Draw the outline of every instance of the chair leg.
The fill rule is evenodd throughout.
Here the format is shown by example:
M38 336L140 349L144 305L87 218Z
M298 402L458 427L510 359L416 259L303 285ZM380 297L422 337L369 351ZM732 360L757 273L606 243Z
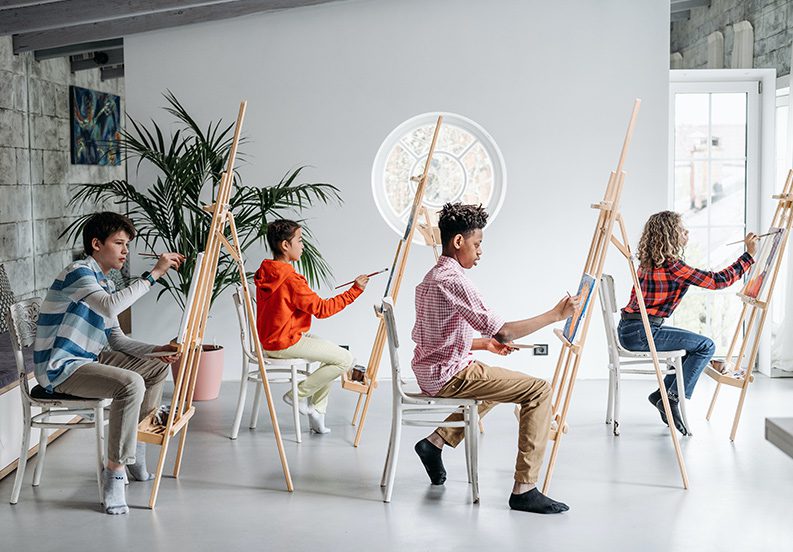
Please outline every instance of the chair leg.
M48 441L48 436L49 430L45 428L41 428L40 431L39 446L37 455L37 459L32 484L35 487L39 486L44 466ZM43 408L41 413L49 413L49 408ZM48 421L49 419L49 415L42 417L43 420Z
M97 480L100 500L100 504L103 499L102 473L104 468L105 459L104 434L104 411L103 407L97 407L94 414L96 438L97 466Z
M619 423L620 415L620 375L619 364L615 369L613 404L613 435L618 436L620 435Z
M472 471L473 465L472 458L472 449L471 445L473 440L472 435L475 431L471 421L471 413L469 407L463 407L464 429L464 442L465 448L466 466L468 479L468 483L472 483Z
M237 439L245 404L248 384L248 360L243 351L242 373L238 398L230 439Z
M293 405L292 406L296 438L297 443L301 443L302 441L300 418L299 405L298 390L297 369L296 365L291 365L291 374L290 381L292 389Z
M250 429L256 429L257 424L258 420L258 416L261 403L262 396L263 382L257 382L253 403L250 423L249 426Z
M392 451L389 457L389 462L387 466L387 473L388 471L386 491L384 501L387 503L391 501L396 471L401 438L402 420L402 413L401 404L398 407L398 413L395 411L395 417L397 420L393 427L393 445L391 449Z
M19 497L24 476L28 455L31 430L31 411L30 404L24 401L25 397L23 397L23 427L22 438L18 463L11 497L10 504L17 504Z
M614 370L611 364L609 366L608 396L607 401L607 410L605 423L610 424L614 421L613 414L614 388L614 376L615 378Z
M675 361L674 367L675 371L680 410L682 419L688 431L687 433L688 437L693 436L686 412L686 405L687 401L685 395L685 387L682 368L682 363L679 356Z
M479 422L478 405L473 405L469 407L470 411L470 435L471 441L470 445L471 453L471 472L472 494L473 503L479 503L478 468L478 442L479 436L476 429Z
M395 454L395 447L396 425L401 424L401 408L399 405L392 409L392 421L386 459L384 465L380 486L385 488L389 474L389 470L393 455Z

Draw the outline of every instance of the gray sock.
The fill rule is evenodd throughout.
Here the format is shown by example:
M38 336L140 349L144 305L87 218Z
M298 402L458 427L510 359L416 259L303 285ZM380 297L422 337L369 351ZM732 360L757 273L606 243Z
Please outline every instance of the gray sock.
M136 459L135 464L127 465L130 475L137 481L146 481L154 478L153 474L147 472L146 461L146 455L145 457L146 447L144 442L138 442L136 446Z
M129 509L126 503L125 496L125 492L124 475L123 471L113 471L106 468L102 471L103 489L103 504L107 514L115 515L128 513Z

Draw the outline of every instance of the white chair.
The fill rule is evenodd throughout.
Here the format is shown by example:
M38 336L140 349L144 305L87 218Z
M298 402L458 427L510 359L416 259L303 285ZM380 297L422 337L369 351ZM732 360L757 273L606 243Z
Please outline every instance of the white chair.
M472 399L434 397L420 393L410 393L404 391L398 355L399 344L394 316L392 299L386 296L379 311L385 319L392 373L392 423L388 451L380 486L386 488L384 502L391 502L401 436L401 426L440 427L464 427L464 438L468 480L471 484L473 503L479 502L478 473L478 407L480 401ZM445 417L454 413L463 414L463 420L455 422L444 422Z
M10 504L17 504L26 467L31 428L41 428L37 463L35 468L32 485L38 486L41 480L47 447L48 429L95 429L96 433L97 473L100 501L102 500L102 471L104 467L104 408L110 404L110 399L86 399L60 393L49 394L39 385L29 388L22 350L32 345L35 339L37 324L41 302L41 298L33 298L14 303L6 315L14 354L19 376L23 414L23 430L21 448ZM41 409L40 413L32 415L33 406ZM76 416L81 416L80 420L73 423L70 421ZM65 417L64 421L55 421L53 417L60 418Z
M620 379L622 374L638 374L655 376L655 368L622 368L628 366L652 364L651 353L642 351L630 351L622 347L619 341L614 316L618 311L615 297L613 276L603 273L599 290L600 300L608 346L609 364L609 384L606 423L613 424L613 435L619 435L619 405ZM680 374L676 377L677 391L682 419L688 430L688 435L692 437L691 427L686 416L684 384L682 373L682 359L686 353L685 349L672 351L657 351L659 361L665 369L661 374Z
M248 383L255 383L256 387L249 429L255 429L257 424L259 411L261 404L263 387L259 369L250 369L249 365L259 366L253 339L259 339L253 323L248 318L244 303L242 286L238 285L233 297L235 308L239 323L242 354L242 367L239 396L230 439L237 438L246 399ZM268 373L268 383L290 383L292 388L293 406L293 413L297 442L302 443L297 384L300 380L310 375L310 369L311 361L298 358L278 359L265 356L265 368ZM285 374L286 377L270 377L278 374Z

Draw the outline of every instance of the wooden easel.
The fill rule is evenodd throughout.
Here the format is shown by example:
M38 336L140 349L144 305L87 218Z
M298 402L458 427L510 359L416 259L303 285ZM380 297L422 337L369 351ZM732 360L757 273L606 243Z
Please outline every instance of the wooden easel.
M600 212L583 272L594 276L593 294L598 290L609 245L613 244L627 258L651 354L666 415L669 422L669 428L682 478L684 488L688 488L688 479L675 429L668 399L643 297L626 230L620 211L620 202L625 176L623 168L627 150L631 140L641 101L636 99L616 169L610 175L603 201L591 206ZM562 437L568 430L566 422L575 382L586 340L593 310L591 300L573 343L569 342L558 328L553 331L563 343L552 381L552 426L549 438L553 443L542 491L547 492L552 476ZM613 234L615 222L619 225L622 241Z
M429 214L422 204L432 159L434 154L443 118L439 115L435 128L422 175L418 179L418 183L404 235L398 244L384 297L390 297L395 304L406 267L409 253L417 227L427 226L420 231L426 240L431 239L435 242L435 231L431 224ZM363 382L353 381L346 372L342 377L342 388L358 393L359 395L351 425L359 424L353 444L356 448L359 445L372 394L377 385L377 375L386 339L386 330L384 318L375 309L375 313L379 320L378 327ZM424 214L425 224L419 223L419 217ZM436 259L439 253L434 245Z
M740 396L736 410L729 439L734 442L749 385L754 379L752 374L758 351L761 337L784 253L793 222L793 169L788 174L782 193L771 197L778 201L776 211L770 226L785 229L778 250L772 265L771 273L765 276L771 278L765 300L749 297L742 292L737 293L744 304L725 361L726 366L734 365L740 373L746 350L750 350L745 373L736 377L730 374L721 373L709 365L705 371L717 384L705 419L710 420L722 384L741 389ZM740 341L740 347L737 356L733 357L736 347ZM748 314L748 321L745 329L743 325Z
M154 413L139 423L137 440L161 446L160 455L150 497L149 507L154 509L170 440L181 432L173 473L174 478L179 475L189 421L194 414L193 397L214 281L217 271L221 245L225 247L237 264L241 281L246 281L246 272L233 215L228 205L234 177L234 164L247 102L242 101L240 107L226 169L222 175L215 203L204 207L205 211L212 213L212 220L204 251L204 259L198 275L193 276L198 279L193 304L186 306L190 309L185 338L179 346L181 357L169 414L165 425L158 424ZM264 388L287 488L291 492L293 487L265 369L262 347L258 339L253 339L255 346L262 383ZM247 286L242 286L246 311L250 320L256 320ZM229 238L225 233L227 226L230 231Z

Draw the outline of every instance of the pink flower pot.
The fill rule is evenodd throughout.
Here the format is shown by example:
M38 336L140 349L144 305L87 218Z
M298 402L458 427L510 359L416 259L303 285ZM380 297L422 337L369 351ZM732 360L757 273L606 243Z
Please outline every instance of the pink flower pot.
M224 363L224 350L222 346L204 345L200 358L193 399L196 401L213 400L219 396L223 373ZM176 381L179 364L178 362L171 365L174 382Z

